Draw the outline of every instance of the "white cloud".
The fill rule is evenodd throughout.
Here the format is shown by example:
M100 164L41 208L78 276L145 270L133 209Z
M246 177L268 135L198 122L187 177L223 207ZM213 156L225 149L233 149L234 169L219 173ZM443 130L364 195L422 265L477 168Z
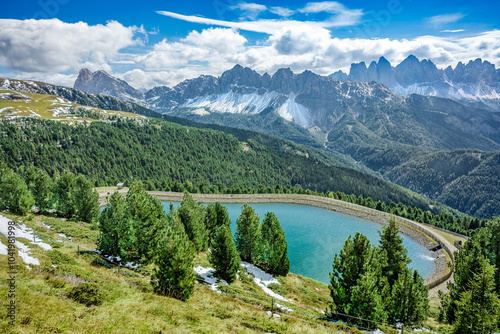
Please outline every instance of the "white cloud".
M136 33L143 33L140 27L126 27L112 20L105 25L89 25L83 22L73 23L65 23L57 19L45 20L21 20L0 19L0 66L4 66L10 69L22 72L64 72L70 70L77 70L84 64L89 67L98 68L109 68L107 63L117 55L121 49L140 43L140 40L134 38Z
M260 13L266 11L267 11L267 7L263 5L254 3L246 3L244 2L230 8L234 9L238 9L241 10L244 14L246 18L253 20L255 20Z
M338 10L330 9L329 13L334 14L328 19L324 21L308 21L286 20L277 20L263 19L248 21L240 21L238 22L219 20L196 16L183 15L181 14L165 11L157 11L158 14L177 19L189 22L209 25L213 25L248 31L270 34L278 33L284 27L296 26L324 28L333 28L353 26L358 25L361 21L363 14L362 10L350 10L339 3Z
M446 14L434 16L427 18L426 21L431 24L435 26L442 26L447 24L456 22L466 16L465 14L459 13L453 13L451 14Z
M443 30L439 32L443 32L448 33L454 33L463 32L466 30L464 29L457 29L455 30Z
M192 32L184 39L179 42L170 43L164 41L154 49L180 52L194 47L199 52L176 58L166 53L165 57L171 60L175 58L177 68L162 68L167 74L162 79L165 84L171 86L184 79L196 77L203 74L219 75L236 64L250 67L261 73L267 72L273 74L278 68L289 67L296 72L311 70L324 76L340 69L347 71L351 63L363 61L368 63L384 55L394 66L411 54L421 59L431 59L438 67L454 66L460 61L466 61L480 57L496 64L500 65L500 29L464 38L449 37L423 36L412 39L382 39L340 38L332 37L329 30L307 25L285 26L257 45L250 45L239 32L228 29L210 29L199 32ZM151 78L153 74L145 72L146 77ZM151 70L156 68L145 66ZM227 47L229 52L223 52ZM224 41L219 45L217 41Z
M271 7L269 11L272 13L282 17L288 17L294 14L295 13L293 10L283 7L275 6L277 7Z

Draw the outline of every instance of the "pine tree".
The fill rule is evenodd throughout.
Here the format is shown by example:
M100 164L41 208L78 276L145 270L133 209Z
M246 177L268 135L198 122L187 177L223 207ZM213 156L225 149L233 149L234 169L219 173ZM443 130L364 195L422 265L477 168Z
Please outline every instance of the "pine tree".
M185 191L184 197L178 209L178 213L182 223L189 238L193 243L197 252L206 250L208 245L208 234L204 223L206 211L206 208L201 204L195 201L189 193Z
M74 188L71 195L71 199L75 206L76 216L77 219L88 223L92 222L96 218L99 213L99 196L97 192L94 188L92 182L91 182L83 176L81 175L76 178Z
M101 250L104 254L117 256L122 254L119 245L119 241L122 237L119 230L119 224L125 219L126 213L126 204L125 200L121 194L116 192L109 197L109 205L106 206L99 217L99 222L98 226L100 233L97 245L99 250Z
M229 227L231 223L227 210L228 209L221 204L222 203L216 202L217 203L208 205L205 220L205 225L209 239L209 243L213 239L216 229L220 226L224 225Z
M457 305L455 301L459 300L462 293L470 288L469 286L472 276L480 271L480 264L483 258L487 256L486 251L486 247L482 246L481 238L481 234L477 234L468 240L455 256L455 262L453 268L454 283L449 282L447 285L449 292L445 294L440 293L441 304L439 318L451 324L455 322Z
M366 236L357 232L352 239L350 235L345 242L343 247L340 251L340 254L334 256L333 270L330 274L330 294L333 300L331 307L333 312L348 313L351 301L352 289L356 286L358 281L367 269L366 265L372 256L372 247Z
M258 234L260 221L259 217L255 213L254 209L246 204L244 204L241 210L241 214L236 221L236 247L242 260L252 264L258 252L258 247L257 243L259 238Z
M276 216L272 212L268 212L263 220L259 230L259 236L260 234L258 249L259 254L258 257L258 264L262 266L272 274L276 274L286 276L289 270L290 262L288 258L287 251L288 246L286 241L285 234Z
M64 217L68 218L72 218L76 213L76 207L73 198L72 193L75 187L75 176L71 173L66 171L59 175L56 174L55 180L54 195L53 199L55 202L55 207L58 214Z
M32 195L27 186L23 178L16 173L6 167L5 170L0 177L0 202L3 202L3 205L8 207L13 213L23 215L29 212L31 212L35 202Z
M371 268L369 263L366 263L368 267L352 289L350 302L347 308L347 314L357 317L374 321L385 322L387 319L387 314L384 296L386 292L387 283L380 273L380 270L378 273ZM365 322L360 323L365 326L370 326Z
M185 301L189 299L193 292L196 278L193 268L195 253L192 243L182 229L176 227L172 224L160 242L155 252L155 267L152 272L151 278L151 282L156 293Z
M489 255L490 263L495 266L495 270L494 274L497 293L500 293L500 218L495 218L489 222L487 229L489 232L489 236L488 238L490 242L489 248L490 250Z
M407 251L403 244L403 240L399 233L399 228L396 222L391 219L388 225L383 227L381 232L379 230L380 240L380 249L386 253L387 257L387 264L383 269L383 274L387 279L390 286L392 287L400 274L411 260L407 255Z
M392 287L391 302L388 306L390 313L391 321L404 323L406 325L419 324L426 319L429 311L428 294L428 289L424 284L424 280L415 269L412 274L411 270L405 267Z
M241 262L240 258L236 250L233 237L230 228L225 225L221 225L216 230L210 246L210 251L209 258L210 264L215 268L215 274L218 278L223 279L230 283L234 281Z
M35 204L40 212L44 212L51 209L51 202L53 194L52 191L54 184L52 180L45 170L37 169L33 187L32 192L35 202Z
M483 334L496 332L498 328L500 308L500 301L498 296L495 291L494 272L494 267L487 262L486 258L482 258L479 263L479 270L472 275L468 285L468 289L460 294L460 298L456 303L457 307L456 314L456 321L454 325L454 333Z
M144 263L151 261L154 256L154 251L161 239L160 235L163 235L168 224L166 218L163 207L159 199L147 193L144 188L142 182L133 182L130 187L126 198L127 210L130 220L130 233L134 233L133 241L137 259Z

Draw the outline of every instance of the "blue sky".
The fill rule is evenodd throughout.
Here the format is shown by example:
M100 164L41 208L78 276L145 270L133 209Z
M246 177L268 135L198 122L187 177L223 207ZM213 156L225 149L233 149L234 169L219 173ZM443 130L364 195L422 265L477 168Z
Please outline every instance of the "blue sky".
M500 66L500 1L440 1L418 0L358 1L241 1L235 0L185 1L113 1L39 0L35 1L0 1L0 76L39 80L71 86L80 68L87 67L92 70L103 69L130 82L135 87L145 89L158 85L173 85L183 80L204 74L219 75L237 63L251 67L261 73L274 73L278 68L289 67L297 73L307 69L322 74L328 74L340 69L347 70L352 62L370 62L384 55L394 66L410 54L430 59L440 67L454 66L460 61L465 62L479 57Z

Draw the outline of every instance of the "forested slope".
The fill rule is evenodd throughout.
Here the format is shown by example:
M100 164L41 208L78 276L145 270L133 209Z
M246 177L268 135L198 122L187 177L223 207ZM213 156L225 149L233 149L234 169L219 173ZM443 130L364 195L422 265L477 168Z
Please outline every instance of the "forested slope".
M99 185L111 184L132 179L153 180L157 182L185 182L213 184L219 183L227 187L247 187L256 188L260 185L274 188L278 184L284 187L299 187L320 191L341 191L348 194L361 195L385 202L401 202L427 210L429 204L428 200L403 188L364 173L344 168L327 166L317 160L299 153L282 153L251 140L244 145L233 136L216 131L190 128L158 120L150 120L151 125L132 121L117 121L113 123L95 122L89 125L69 126L55 122L26 118L19 121L0 121L0 130L3 134L0 138L1 160L16 171L22 166L33 166L41 168L52 174L66 170L91 177Z

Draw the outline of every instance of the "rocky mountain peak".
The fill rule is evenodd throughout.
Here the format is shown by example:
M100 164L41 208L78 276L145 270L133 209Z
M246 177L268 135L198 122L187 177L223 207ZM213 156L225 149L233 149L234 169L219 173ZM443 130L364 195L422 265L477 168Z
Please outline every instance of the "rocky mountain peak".
M144 100L144 96L143 93L133 88L126 82L120 79L114 77L102 70L92 72L86 68L81 69L77 78L74 84L74 88L80 90L90 93L107 95L116 97L123 100L132 101L137 101Z

